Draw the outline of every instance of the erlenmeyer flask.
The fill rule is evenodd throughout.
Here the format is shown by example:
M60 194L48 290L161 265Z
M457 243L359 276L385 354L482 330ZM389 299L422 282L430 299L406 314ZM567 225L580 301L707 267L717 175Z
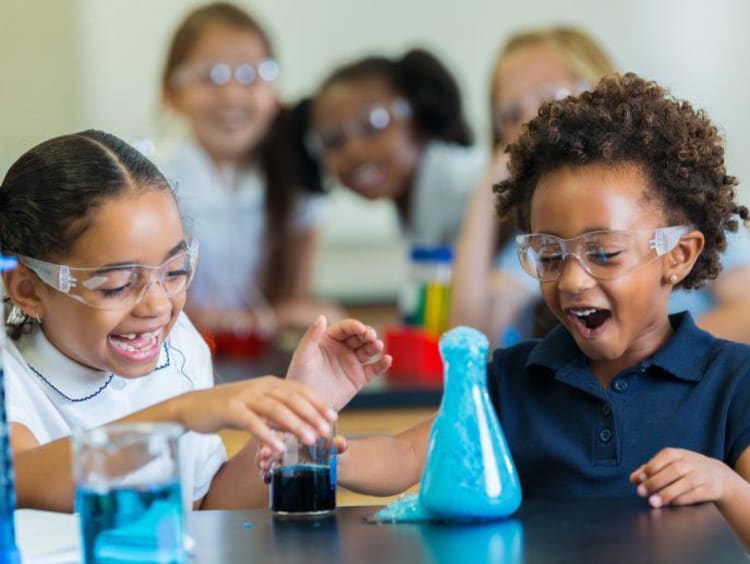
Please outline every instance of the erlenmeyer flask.
M487 338L477 330L466 327L458 327L444 334L440 341L440 350L444 363L444 391L440 410L431 430L424 473L421 481L420 498L422 505L437 516L449 519L481 520L505 517L515 512L521 502L521 485L507 443L487 391L486 362L489 345Z

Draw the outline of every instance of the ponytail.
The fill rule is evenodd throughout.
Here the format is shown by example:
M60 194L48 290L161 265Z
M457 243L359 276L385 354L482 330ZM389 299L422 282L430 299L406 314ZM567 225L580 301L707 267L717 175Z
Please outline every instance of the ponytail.
M435 56L422 49L412 49L395 63L397 89L401 90L411 105L415 123L427 137L467 146L472 143L472 133L463 116L461 94L455 78Z
M268 188L266 192L266 257L261 286L264 295L274 304L289 295L296 284L294 266L289 258L289 251L293 229L292 218L300 199L307 193L323 193L322 175L317 161L310 156L304 144L304 138L307 128L310 100L306 99L292 107L282 108L278 113L260 149L260 162Z

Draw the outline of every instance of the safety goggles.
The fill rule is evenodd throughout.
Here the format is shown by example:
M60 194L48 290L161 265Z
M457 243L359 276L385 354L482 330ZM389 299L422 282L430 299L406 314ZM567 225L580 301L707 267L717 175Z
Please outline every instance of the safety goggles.
M89 268L81 268L55 264L17 254L18 262L30 269L46 284L89 306L104 310L118 310L131 308L141 302L152 285L156 283L160 285L167 297L173 297L187 290L193 277L198 259L198 242L194 239L187 239L184 248L158 266L152 266L137 264L120 264Z
M305 142L308 150L312 155L319 157L325 153L337 152L343 149L349 139L357 137L364 138L371 138L389 127L392 123L405 121L411 117L412 113L409 103L403 99L396 99L389 103L373 104L363 109L353 117L338 125L320 126L306 135Z
M224 62L202 62L185 65L178 68L173 74L170 80L172 85L179 88L191 84L196 84L220 86L228 84L233 79L242 86L249 86L259 81L267 83L273 83L278 79L280 72L279 65L274 59L266 58L257 63L245 62L233 64Z
M512 100L502 101L495 104L493 110L493 120L496 130L500 131L517 127L528 116L536 115L542 103L549 100L561 100L569 96L575 96L588 89L590 85L585 81L577 81L573 86L569 85L546 83L541 84L533 91L521 98Z
M624 275L650 262L674 249L682 236L691 230L690 226L681 225L647 230L611 231L597 231L585 233L572 239L562 239L553 235L541 233L524 234L516 236L516 247L521 264L526 273L542 282L550 282L558 279L563 269L567 256L573 256L588 274L597 279L610 280Z

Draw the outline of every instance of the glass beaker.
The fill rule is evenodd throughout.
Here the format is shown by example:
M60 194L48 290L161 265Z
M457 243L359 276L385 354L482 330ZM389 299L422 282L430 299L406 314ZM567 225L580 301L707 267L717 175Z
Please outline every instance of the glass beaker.
M80 517L84 562L88 564L106 562L148 562L169 563L186 561L184 546L184 519L180 477L178 443L185 429L176 423L116 423L78 433L73 436L74 462L74 478L76 485L76 509Z
M275 516L286 517L305 517L326 516L336 508L336 452L333 444L334 428L328 437L318 438L313 445L302 444L292 432L279 432L285 450L276 456L271 474L270 495L270 507Z

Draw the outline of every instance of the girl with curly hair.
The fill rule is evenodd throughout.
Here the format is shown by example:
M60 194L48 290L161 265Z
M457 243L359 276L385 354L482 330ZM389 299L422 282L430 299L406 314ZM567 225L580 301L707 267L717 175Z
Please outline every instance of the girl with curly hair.
M585 91L616 70L598 43L583 31L568 27L553 27L544 29L523 31L511 37L501 50L494 67L492 83L493 134L496 156L494 166L487 178L475 188L467 206L457 248L452 301L451 323L455 325L471 325L481 330L501 346L508 346L527 336L543 336L558 323L544 303L538 285L523 273L516 256L513 221L497 222L493 216L491 184L508 177L506 146L518 140L524 125L536 115L542 102L547 99L559 99ZM721 255L722 273L698 289L677 289L670 297L669 313L690 311L700 327L722 338L750 342L750 304L745 291L750 283L750 233L744 228L728 235L726 250Z
M725 172L723 140L707 116L654 83L629 74L605 77L593 91L559 101L546 102L510 150L510 177L495 187L500 218L514 217L521 232L514 240L523 269L539 283L544 300L560 324L543 339L532 339L495 352L487 371L489 392L513 456L526 498L578 498L645 497L652 507L713 502L750 547L750 346L721 339L697 328L689 312L668 315L669 298L674 288L696 288L717 276L727 237L749 213L735 202L736 179ZM418 482L424 463L431 420L393 437L374 437L351 442L339 462L339 484L355 491L383 495L400 491Z

